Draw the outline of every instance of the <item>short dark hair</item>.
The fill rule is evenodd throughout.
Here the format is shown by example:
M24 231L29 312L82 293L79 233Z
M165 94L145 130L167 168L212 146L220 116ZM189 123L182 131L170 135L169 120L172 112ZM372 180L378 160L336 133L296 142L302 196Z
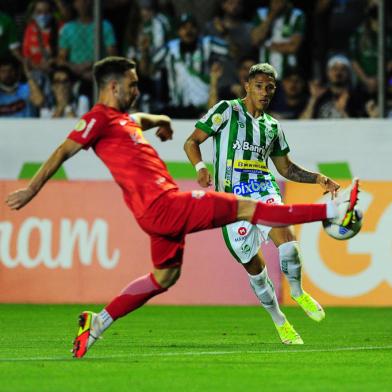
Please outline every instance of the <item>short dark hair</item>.
M74 75L69 67L65 65L55 65L51 70L50 75L49 73L50 79L50 81L53 82L54 77L56 73L61 72L66 74L70 80L71 82L74 78Z
M264 74L268 75L272 77L276 80L277 78L277 73L274 67L271 65L267 63L261 63L253 65L250 69L248 76L248 80L253 79L254 79L257 74Z
M1 57L0 60L0 66L11 66L11 67L16 69L19 70L20 66L20 62L14 57L10 55L9 56Z
M98 86L98 88L102 88L110 79L118 79L124 76L125 72L136 68L136 63L133 61L123 57L114 56L110 56L96 62L93 67L93 72L95 80Z

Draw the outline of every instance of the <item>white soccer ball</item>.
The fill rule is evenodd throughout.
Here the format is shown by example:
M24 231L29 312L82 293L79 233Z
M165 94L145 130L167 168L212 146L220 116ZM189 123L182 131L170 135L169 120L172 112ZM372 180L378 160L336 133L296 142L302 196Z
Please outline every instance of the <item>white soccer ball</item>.
M331 221L326 220L322 222L325 232L330 236L335 239L340 240L346 240L351 238L355 236L360 230L362 226L363 214L361 210L357 207L355 207L354 212L354 217L352 221L348 226L344 227L338 224L330 222Z

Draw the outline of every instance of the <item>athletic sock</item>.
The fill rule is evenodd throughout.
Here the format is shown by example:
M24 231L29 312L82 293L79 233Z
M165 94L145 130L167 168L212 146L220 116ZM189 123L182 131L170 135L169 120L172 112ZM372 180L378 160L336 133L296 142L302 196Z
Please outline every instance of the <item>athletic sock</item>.
M251 286L256 295L263 306L270 315L274 323L279 326L283 325L286 320L285 315L281 312L274 288L273 284L269 278L266 266L261 273L257 275L252 275L248 274Z
M335 218L339 215L338 207L335 201L336 200L328 200L326 204L327 208L327 217L328 219Z
M107 309L103 309L98 315L99 319L100 317L101 325L101 332L103 332L112 324L114 320L106 310Z
M167 290L166 288L162 288L156 280L153 274L150 273L133 281L126 287L122 291L119 296L113 299L105 308L105 309L112 319L115 320L129 313L138 308L148 301L151 298Z
M280 266L282 271L285 275L288 281L290 287L291 295L297 297L303 294L303 291L301 281L301 274L302 268L298 241L291 241L283 244L278 247L279 252Z
M273 227L282 226L287 226L293 224L298 224L317 221L321 221L327 218L327 204L304 204L282 205L275 205L258 202L255 209L251 222L253 224L260 224Z

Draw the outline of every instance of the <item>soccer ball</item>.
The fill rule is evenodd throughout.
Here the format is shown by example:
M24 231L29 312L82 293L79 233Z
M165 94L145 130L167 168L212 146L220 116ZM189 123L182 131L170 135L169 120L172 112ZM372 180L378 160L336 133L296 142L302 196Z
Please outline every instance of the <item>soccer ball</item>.
M351 238L355 236L360 230L362 226L363 214L361 210L356 206L354 210L354 215L352 221L348 226L344 227L338 224L332 222L328 220L322 222L325 232L331 237L338 240L346 240Z

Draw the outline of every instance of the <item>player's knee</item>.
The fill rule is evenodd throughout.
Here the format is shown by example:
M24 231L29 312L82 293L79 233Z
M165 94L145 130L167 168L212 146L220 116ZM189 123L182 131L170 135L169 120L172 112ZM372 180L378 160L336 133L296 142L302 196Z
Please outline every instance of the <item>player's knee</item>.
M291 241L282 244L278 247L279 255L281 260L286 259L292 261L290 262L300 263L300 256L299 245L297 241Z
M172 286L176 283L180 276L181 272L181 267L173 267L175 268L170 268L158 270L156 269L154 273L155 278L160 286L164 288L168 288Z

